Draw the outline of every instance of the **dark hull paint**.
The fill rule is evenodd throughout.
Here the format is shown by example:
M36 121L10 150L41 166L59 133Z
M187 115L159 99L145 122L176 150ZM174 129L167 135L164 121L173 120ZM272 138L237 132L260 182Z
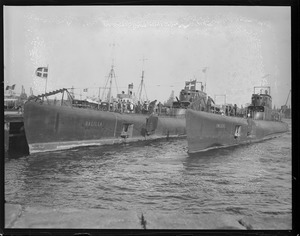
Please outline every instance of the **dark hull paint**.
M246 143L259 141L277 136L282 133L288 131L288 126L285 122L272 121L256 120L237 117L231 117L187 109L186 114L186 124L188 147L188 152L192 153L209 150L214 148L232 146Z
M186 135L185 122L184 118L153 116L149 120L155 124L146 125L149 115L135 114L122 114L118 113L69 107L67 106L60 106L41 104L34 102L27 102L24 107L24 124L26 136L28 142L30 153L48 151L52 151L71 148L79 146L84 146L110 144L160 138L182 136ZM127 132L123 129L127 126Z

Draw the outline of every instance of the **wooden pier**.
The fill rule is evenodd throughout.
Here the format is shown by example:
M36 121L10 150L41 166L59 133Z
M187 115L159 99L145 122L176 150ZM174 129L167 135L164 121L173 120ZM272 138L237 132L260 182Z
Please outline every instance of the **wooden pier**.
M24 126L23 116L21 112L15 111L5 111L4 114L4 135L5 153L5 157L25 156L29 154L29 150L27 142L25 133Z

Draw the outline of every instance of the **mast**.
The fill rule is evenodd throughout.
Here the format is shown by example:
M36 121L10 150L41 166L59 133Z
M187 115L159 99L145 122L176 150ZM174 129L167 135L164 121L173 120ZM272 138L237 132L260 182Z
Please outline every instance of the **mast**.
M207 67L203 67L202 72L204 73L205 77L204 91L206 94L206 87L207 77L207 73L208 67L206 66Z
M106 82L102 95L102 99L103 101L105 90L106 92L108 80L109 82L109 90L107 96L107 100L109 103L110 105L111 99L112 88L113 78L115 81L117 92L118 93L117 83L116 82L116 78L114 70L114 59L112 59L112 64L111 69L110 71L107 79ZM112 44L113 49L114 51L115 43ZM100 88L99 90L99 95L100 93Z
M285 106L286 106L291 92L291 90L290 90L286 101Z
M102 99L103 101L105 90L106 92L107 87L107 83L109 82L109 86L108 90L107 99L110 104L111 100L111 96L112 88L113 79L115 79L114 65L112 62L112 66L107 79L102 95ZM100 89L99 92L100 94ZM115 82L116 84L116 81Z
M111 99L111 95L112 83L112 79L114 75L114 73L113 64L109 75L110 79L110 85L108 95L108 99L110 105Z
M142 77L141 81L139 95L139 101L141 101L141 97L143 85L144 73L144 71L142 71L142 75L141 79Z
M143 70L144 65L144 61L149 59L145 59L143 55L143 59L141 59L143 62L142 67L142 71L141 82L138 89L139 99L140 102L141 100L142 90L144 86L145 94L146 92L144 82L144 68ZM147 98L147 93L146 95L146 100Z

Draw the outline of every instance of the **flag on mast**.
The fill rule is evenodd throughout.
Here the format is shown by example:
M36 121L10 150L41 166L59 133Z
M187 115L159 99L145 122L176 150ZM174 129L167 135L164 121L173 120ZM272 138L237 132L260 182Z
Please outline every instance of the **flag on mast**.
M37 76L43 78L45 78L46 79L45 84L45 94L47 90L47 84L48 70L48 66L46 67L39 67L37 68L35 73L36 75Z
M38 67L36 71L36 76L44 78L47 78L48 76L48 67Z
M186 81L185 84L185 90L195 90L196 88L196 80L191 80L193 81Z

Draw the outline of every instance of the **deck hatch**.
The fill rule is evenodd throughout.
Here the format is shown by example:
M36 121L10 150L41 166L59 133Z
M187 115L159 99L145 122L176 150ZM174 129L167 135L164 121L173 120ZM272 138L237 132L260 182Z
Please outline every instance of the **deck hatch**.
M241 125L236 125L235 128L234 138L237 139L239 136L240 138L241 129Z
M122 139L123 138L128 138L132 137L133 129L133 124L129 123L124 123L123 126L121 134Z

